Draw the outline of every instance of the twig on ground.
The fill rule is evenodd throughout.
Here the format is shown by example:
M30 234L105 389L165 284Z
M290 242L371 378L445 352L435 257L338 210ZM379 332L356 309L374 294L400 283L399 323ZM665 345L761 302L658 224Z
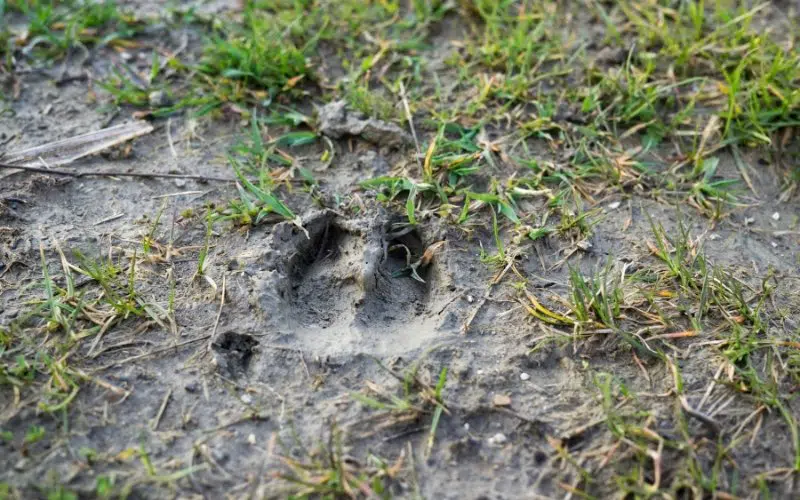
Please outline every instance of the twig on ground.
M94 373L103 371L113 367L121 365L130 362L149 357L182 347L193 343L209 339L211 335L206 335L196 338L187 340L183 342L165 347L157 349L147 353L133 356L127 358L112 362L108 364L92 370Z
M684 396L680 396L679 400L684 411L690 416L696 419L706 426L714 435L719 435L721 431L721 426L716 420L702 413L695 410L690 406L686 397Z
M411 113L407 98L406 93L405 87L401 79L399 85L401 98L402 100L405 112L416 148L417 155L415 155L416 160L421 170L422 170L422 165L420 160L420 156L422 155L417 135L415 129L413 121L413 117Z
M168 404L170 398L172 394L172 388L170 388L164 398L157 414L153 420L151 424L151 430L155 431L158 427Z
M181 179L194 180L202 182L237 182L234 178L189 174L146 173L113 171L101 172L96 171L76 172L59 169L52 169L41 167L22 166L4 163L0 163L0 169L13 169L45 174L49 175L64 176L76 178L87 177L121 177L154 178Z
M223 274L222 288L221 293L220 305L216 316L215 321L209 341L207 345L207 352L210 352L213 344L216 339L217 332L220 319L225 302L226 284L226 276L227 275Z
M83 157L98 153L143 135L151 133L154 129L153 125L144 121L134 121L79 135L22 150L5 153L0 158L5 167L9 166L30 167L37 165L57 166L69 164Z

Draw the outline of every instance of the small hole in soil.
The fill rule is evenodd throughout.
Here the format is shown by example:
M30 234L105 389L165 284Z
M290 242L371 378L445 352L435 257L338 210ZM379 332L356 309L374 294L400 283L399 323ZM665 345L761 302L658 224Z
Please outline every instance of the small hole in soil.
M232 332L225 332L215 341L213 347L218 354L218 358L219 367L233 376L238 376L246 371L258 342L255 338L249 335Z

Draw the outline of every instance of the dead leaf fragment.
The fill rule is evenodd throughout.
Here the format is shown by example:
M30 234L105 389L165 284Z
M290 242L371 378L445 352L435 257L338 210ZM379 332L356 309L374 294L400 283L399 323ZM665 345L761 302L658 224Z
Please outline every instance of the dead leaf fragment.
M507 407L511 406L512 401L508 395L502 394L496 394L493 399L493 405L496 407Z
M420 265L424 267L430 264L438 250L446 244L446 240L441 240L430 245L426 248L420 261Z

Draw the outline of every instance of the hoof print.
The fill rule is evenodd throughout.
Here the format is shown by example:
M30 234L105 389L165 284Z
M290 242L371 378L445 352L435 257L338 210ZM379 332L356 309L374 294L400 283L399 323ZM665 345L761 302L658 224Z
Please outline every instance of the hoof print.
M271 327L279 331L287 332L316 351L365 350L371 352L408 352L440 334L438 327L443 317L435 313L441 309L437 293L440 270L436 266L433 252L442 246L438 241L430 256L425 253L432 243L416 227L400 226L384 215L359 219L345 219L329 210L310 215L302 224L308 235L284 224L273 233L272 249L279 258L269 281L263 281L259 300L265 313L272 319Z

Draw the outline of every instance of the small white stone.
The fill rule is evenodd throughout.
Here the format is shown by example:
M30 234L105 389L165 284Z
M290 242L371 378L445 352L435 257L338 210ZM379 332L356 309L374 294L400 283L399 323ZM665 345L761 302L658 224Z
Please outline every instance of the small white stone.
M488 439L488 443L491 445L501 445L507 442L508 441L507 437L503 434L502 433L498 433Z
M468 432L470 430L470 426L469 423L465 423L464 426L464 430Z
M467 302L471 304L472 303L474 302L474 297L471 295L467 295L466 298Z
M247 404L251 404L253 401L253 397L248 394L243 394L240 396L240 400L244 403Z
M620 207L621 203L620 201L614 201L608 205L608 207L610 210L614 210Z
M777 248L778 246L778 244L777 243L773 241L772 243L771 241L771 244L773 248Z
M776 221L780 220L780 213L778 212L776 212L771 215L772 219Z
M171 103L168 95L163 91L157 90L159 91L153 91L148 94L148 100L151 107L155 108L166 107L170 105Z
M524 372L520 374L520 379L524 381L526 381L530 379L530 375Z
M256 439L255 435L251 433L252 434L249 434L247 438L247 442L251 445L255 445L256 443Z
M484 374L484 370L483 369L479 369L478 371L477 369L477 373L478 375L482 375Z

